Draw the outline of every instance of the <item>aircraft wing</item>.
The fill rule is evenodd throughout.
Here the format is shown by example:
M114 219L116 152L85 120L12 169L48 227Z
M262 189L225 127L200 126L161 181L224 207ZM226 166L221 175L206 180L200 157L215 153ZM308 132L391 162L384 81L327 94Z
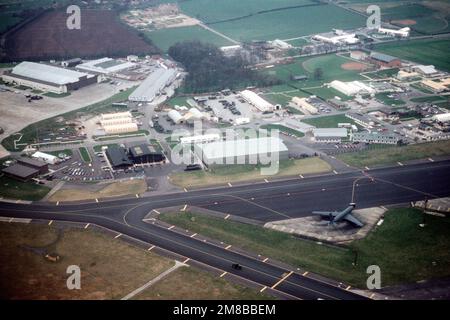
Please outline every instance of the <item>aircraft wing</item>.
M325 211L313 211L312 214L319 215L325 217L330 217L330 215L334 217L335 216L335 212Z
M351 214L348 214L343 218L347 221L351 223L352 223L357 226L362 227L365 225Z

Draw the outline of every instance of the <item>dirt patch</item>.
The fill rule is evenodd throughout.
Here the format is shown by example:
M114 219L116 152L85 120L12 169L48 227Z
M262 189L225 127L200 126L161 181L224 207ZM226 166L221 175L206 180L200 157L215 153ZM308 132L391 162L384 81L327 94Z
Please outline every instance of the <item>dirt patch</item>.
M136 180L120 181L109 184L85 185L75 185L64 187L53 194L48 200L52 202L61 201L76 201L92 199L98 199L110 197L118 197L120 196L140 194L147 190L147 185L145 181L141 179Z
M344 70L360 71L364 71L370 68L369 67L369 66L363 63L355 62L348 62L343 64L342 63L341 68Z
M55 11L46 13L9 35L6 41L6 59L13 61L18 61L27 59L36 60L53 58L84 57L95 57L104 55L113 56L124 56L128 54L155 54L158 50L141 39L138 34L129 30L126 26L122 25L114 12L103 10L82 10L81 30L69 30L66 25L68 15L63 11Z
M395 20L391 21L391 23L401 25L408 26L417 24L416 23L416 21L411 19L405 19L401 20Z

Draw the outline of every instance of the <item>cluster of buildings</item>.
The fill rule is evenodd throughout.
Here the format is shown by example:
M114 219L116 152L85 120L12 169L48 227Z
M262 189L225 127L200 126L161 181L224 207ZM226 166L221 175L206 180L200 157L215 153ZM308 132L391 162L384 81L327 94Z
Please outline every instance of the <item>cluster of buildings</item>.
M360 81L343 82L343 81L338 80L334 80L329 84L329 88L330 87L345 95L350 96L360 95L365 94L373 94L377 91L376 90L372 88L372 87Z
M141 145L134 146L127 148L119 146L114 146L108 147L105 151L105 153L111 166L113 170L124 170L134 165L139 165L159 163L165 161L165 157L163 153L159 151L152 145L143 144Z
M335 45L352 45L356 44L360 42L361 41L357 38L355 33L347 33L342 30L334 30L332 33L319 35L315 35L311 38L314 40Z
M169 119L175 124L192 123L195 121L199 121L204 120L206 116L196 108L195 107L191 108L183 115L177 110L170 110L167 115L168 115Z
M133 118L132 114L128 111L123 112L104 114L100 114L100 124L106 135L119 134L138 131L138 126L134 121L133 123Z
M157 97L164 93L164 88L171 84L177 77L177 73L176 69L166 67L162 65L154 70L130 95L128 99L129 101L140 102L151 102Z

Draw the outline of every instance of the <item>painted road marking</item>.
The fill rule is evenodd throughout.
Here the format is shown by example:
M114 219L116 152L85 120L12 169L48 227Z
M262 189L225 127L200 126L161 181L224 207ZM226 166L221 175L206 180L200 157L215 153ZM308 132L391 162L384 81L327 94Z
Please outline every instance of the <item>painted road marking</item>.
M220 276L220 278L224 277L227 273L228 272L223 272Z
M344 290L348 290L347 291L352 287L350 285Z
M229 246L225 247L226 250L230 249L232 246L233 245L227 245Z
M57 207L59 205L59 201L57 201L56 204Z
M139 198L139 195L138 194L134 195L137 197L135 198Z
M230 214L227 214L224 218L226 221L230 216Z
M290 196L290 193L287 193L287 196Z
M196 236L198 234L196 233L192 234L190 237L192 238Z
M95 201L98 203L100 201L96 198L95 197Z
M276 283L271 287L273 289L279 285L279 284L285 280L291 275L293 274L293 271L290 271L290 272Z
M120 233L113 238L115 239L119 238L122 234Z
M260 291L260 292L264 292L267 288L267 286L264 286Z
M185 188L184 187L184 192L188 192L189 191Z
M185 211L187 207L187 204L185 204L183 208L179 210L181 211Z
M90 223L87 223L84 228L85 229L87 229L89 227Z
M232 187L232 184L229 182L228 181L228 186L231 187Z
M268 183L270 182L266 179L263 180L267 183Z
M50 220L48 224L50 226L53 222L53 220Z
M269 258L266 257L263 261L264 262L268 261Z
M160 214L160 212L154 209L153 211L157 214Z
M169 227L168 230L172 230L175 226L173 225Z
M375 295L375 293L372 293L369 298L372 299Z
M400 162L398 162L396 163L400 166L402 166L404 165Z
M304 179L304 176L300 174L299 177L302 179Z
M366 170L370 170L370 168L366 166L365 168Z
M184 264L186 264L189 260L190 262L190 258L186 258L185 262L184 260L183 263Z
M333 170L333 173L337 175L339 173L335 170Z
M156 247L153 245L149 248L148 249L147 251L150 251Z
M427 159L431 162L433 162L435 161L431 158L429 158Z
M387 211L387 208L383 206L379 207L382 208L382 209Z
M11 223L14 219L15 218L10 218L8 222Z
M303 274L303 276L305 276L310 272L307 271L306 270Z

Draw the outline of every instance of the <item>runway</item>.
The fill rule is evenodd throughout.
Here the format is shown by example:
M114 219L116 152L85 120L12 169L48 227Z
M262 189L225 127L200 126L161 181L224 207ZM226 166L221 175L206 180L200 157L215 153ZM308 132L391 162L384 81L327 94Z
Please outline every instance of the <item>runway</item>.
M275 182L202 190L139 198L120 199L107 201L65 204L34 203L29 205L1 202L0 207L0 215L10 217L84 222L99 225L230 273L242 277L269 288L273 287L293 299L360 299L364 298L353 293L301 275L268 263L217 246L213 244L200 241L142 221L151 210L164 207L183 205L197 206L253 219L263 222L306 216L313 210L331 210L344 208L351 201L353 188L358 208L401 203L450 195L450 161L444 161L366 171L307 178L298 178ZM231 263L240 263L243 267L242 271L231 269Z

